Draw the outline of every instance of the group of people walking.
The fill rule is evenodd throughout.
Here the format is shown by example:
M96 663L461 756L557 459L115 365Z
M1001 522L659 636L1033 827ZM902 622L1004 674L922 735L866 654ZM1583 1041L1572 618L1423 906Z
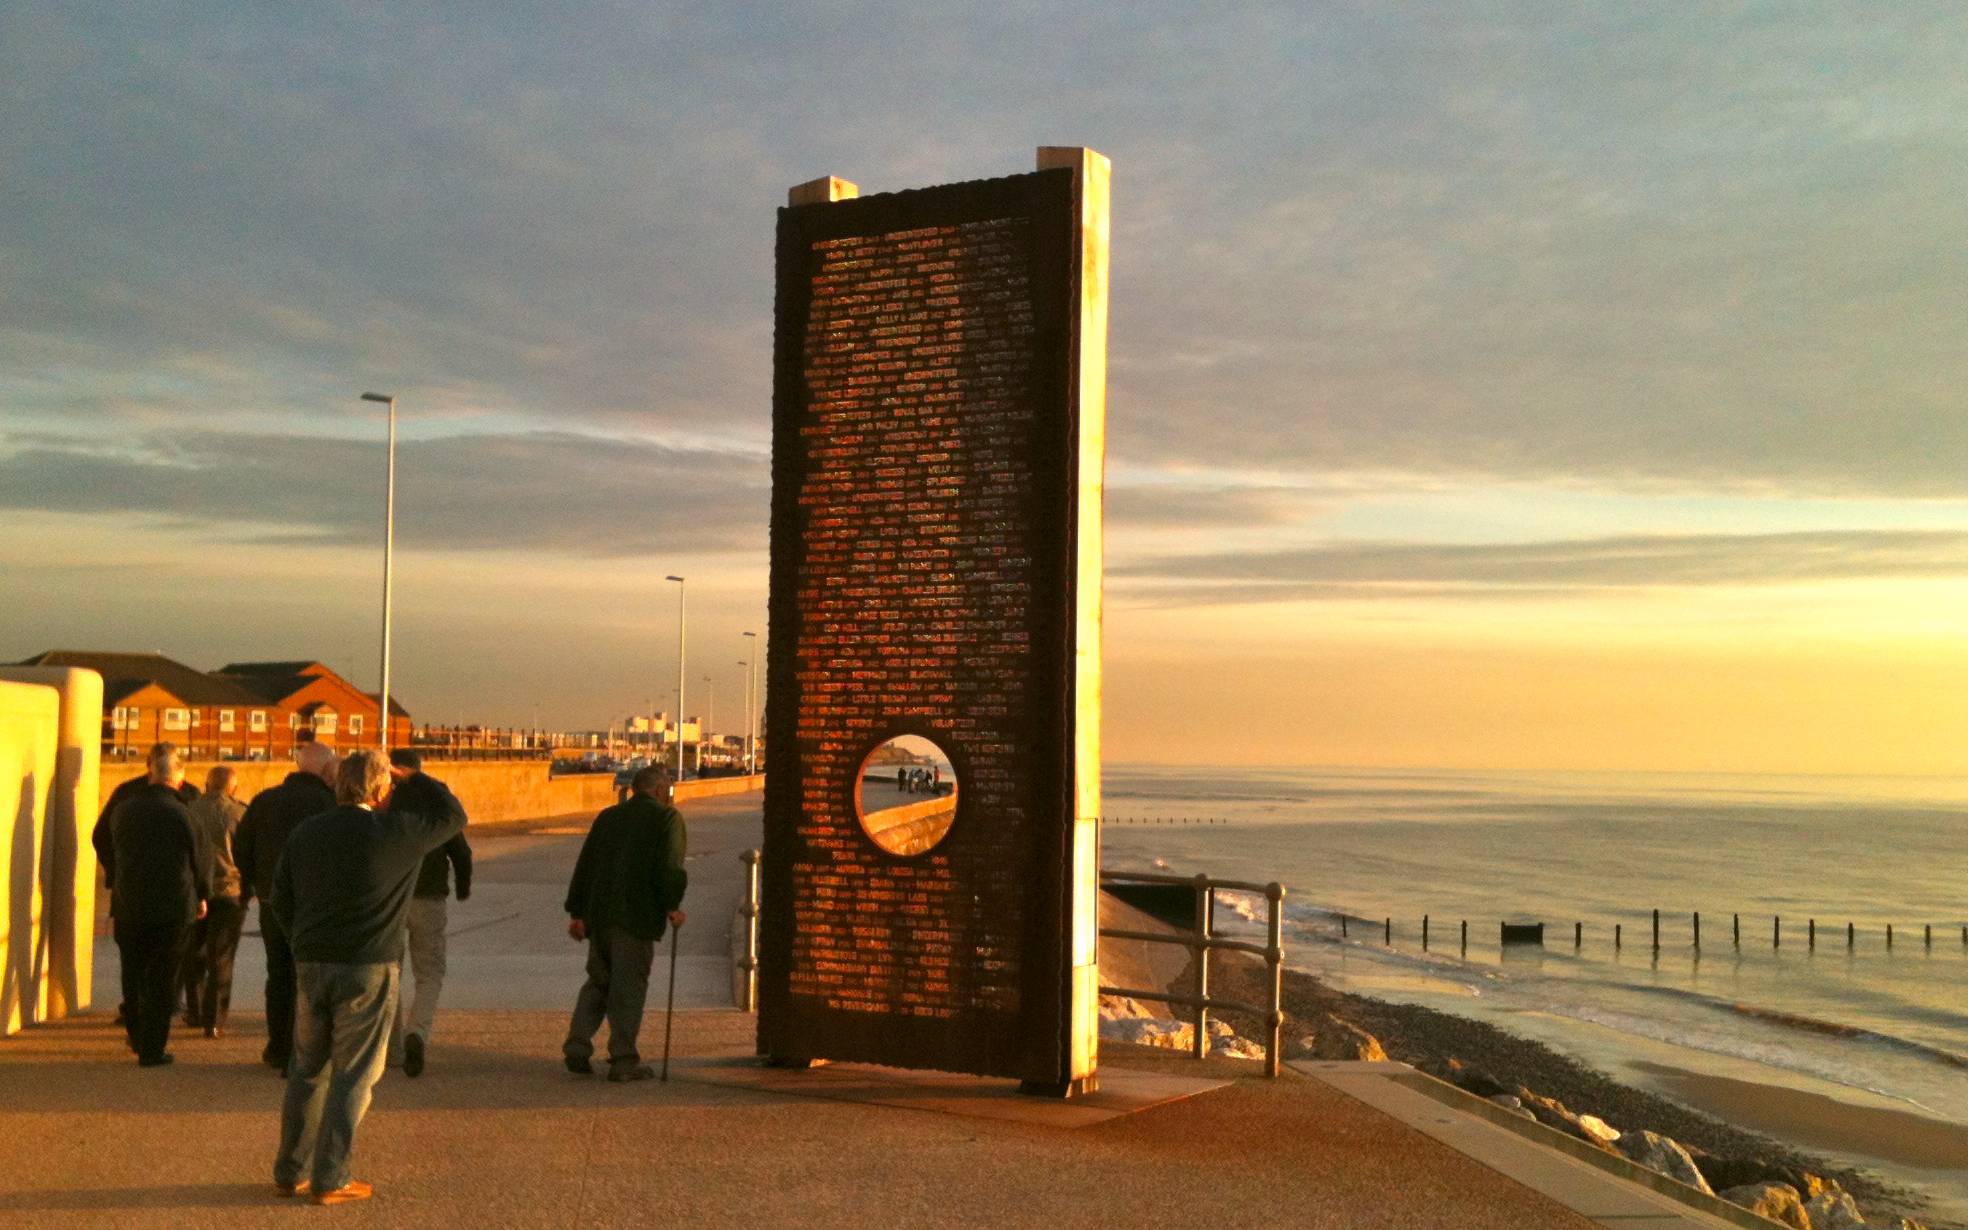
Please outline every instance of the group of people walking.
M332 1204L368 1198L373 1188L349 1173L356 1129L386 1066L398 1062L412 1078L422 1073L446 969L447 900L454 880L460 902L471 896L472 858L465 811L449 788L424 772L415 750L358 751L342 758L320 743L299 745L295 771L242 806L231 766L213 768L201 793L186 784L183 754L164 742L150 751L144 776L116 788L92 836L111 895L111 924L121 963L122 1022L140 1067L168 1066L171 1024L182 1003L185 1022L215 1039L227 1029L234 954L255 897L266 958L267 1039L261 1059L286 1077L281 1141L272 1172L278 1194ZM566 899L571 937L588 942L587 980L578 997L562 1055L569 1071L592 1073L593 1039L604 1018L610 1026L608 1079L631 1082L655 1075L640 1059L637 1042L654 948L668 927L683 925L685 825L669 802L668 772L656 766L636 774L628 799L602 812L588 833ZM406 956L417 990L407 1004L399 993Z
M932 766L928 768L903 766L897 769L897 787L900 792L918 794L941 794L941 773L940 766Z

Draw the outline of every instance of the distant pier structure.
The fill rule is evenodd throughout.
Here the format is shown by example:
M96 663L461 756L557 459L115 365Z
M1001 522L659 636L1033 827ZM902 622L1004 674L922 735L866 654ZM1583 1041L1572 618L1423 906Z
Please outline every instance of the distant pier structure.
M765 793L758 1039L761 1055L787 1066L832 1058L1009 1077L1031 1091L1064 1097L1096 1088L1102 522L1108 263L1108 159L1082 147L1044 147L1033 173L863 197L854 184L831 176L794 187L778 222L767 732L776 757ZM904 843L862 811L864 768L921 739L952 767L954 815Z

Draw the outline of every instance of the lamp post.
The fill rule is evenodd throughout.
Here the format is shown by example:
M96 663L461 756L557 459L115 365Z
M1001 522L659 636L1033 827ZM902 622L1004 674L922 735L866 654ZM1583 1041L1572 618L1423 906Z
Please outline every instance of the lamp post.
M387 449L382 621L379 715L379 749L387 756L390 740L389 696L390 692L393 580L394 494L396 426L396 399L394 395L366 392L360 395L361 400L386 405L388 417L388 445Z
M670 574L664 580L678 584L679 615L678 620L678 670L676 726L678 747L677 752L676 780L680 782L684 776L684 734L683 730L685 695L685 577Z
M746 732L746 758L748 775L755 774L755 735L757 723L755 715L756 691L756 664L758 637L755 631L746 631L741 635L752 642L748 648L746 704L747 721Z

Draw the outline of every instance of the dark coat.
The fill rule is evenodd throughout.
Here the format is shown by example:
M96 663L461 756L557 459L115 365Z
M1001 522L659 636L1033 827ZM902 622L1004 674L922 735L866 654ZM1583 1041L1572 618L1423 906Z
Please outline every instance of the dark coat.
M141 792L150 784L146 775L120 782L105 802L92 832L91 843L104 870L106 885L114 889L113 868L114 858L111 815L119 805ZM181 802L188 804L196 800L199 792L187 781L178 788L177 793Z
M424 858L414 890L415 897L443 899L450 893L451 871L455 868L457 896L460 902L470 897L472 872L472 852L464 833L460 832ZM397 783L391 794L389 806L392 811L401 809L425 813L446 811L451 807L463 808L443 783L419 771Z
M402 959L410 900L424 857L463 830L467 816L447 791L427 796L438 808L428 812L393 806L379 812L346 804L302 822L287 839L267 904L289 938L295 961L349 964L384 964Z
M242 900L257 895L264 900L272 889L275 871L290 834L302 821L335 808L334 790L317 775L295 770L281 784L262 791L250 803L233 836L233 856L242 876Z
M591 827L577 861L565 905L568 915L583 920L591 934L606 925L616 925L638 938L654 941L665 935L667 913L680 907L687 885L686 857L687 837L685 820L672 806L640 793L601 812Z
M149 785L120 801L111 816L111 859L103 865L112 885L112 912L119 926L158 927L184 926L195 920L198 904L210 897L209 873L210 857L177 792L162 784Z

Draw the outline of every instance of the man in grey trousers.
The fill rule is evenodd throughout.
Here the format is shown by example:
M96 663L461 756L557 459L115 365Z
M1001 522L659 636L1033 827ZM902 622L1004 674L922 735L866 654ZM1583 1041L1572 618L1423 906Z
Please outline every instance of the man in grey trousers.
M680 907L687 884L685 823L669 802L670 778L665 767L651 765L633 776L629 799L599 813L583 843L566 900L570 937L588 942L587 979L579 993L563 1049L565 1066L576 1074L591 1074L594 1036L605 1018L609 1025L609 1081L634 1081L652 1078L656 1072L641 1062L637 1044L655 948L669 926L681 927L686 917Z
M417 874L425 857L463 829L467 818L454 801L429 812L386 806L392 778L382 754L363 750L347 757L336 772L337 807L302 822L289 836L275 872L270 905L292 945L298 993L293 1050L282 1114L282 1134L272 1176L279 1195L307 1195L319 1205L368 1199L372 1185L349 1176L355 1133L383 1070L397 999L406 920Z
M456 897L462 903L470 898L472 883L472 851L462 831L425 857L414 889L407 922L407 960L416 986L412 997L399 996L399 1007L390 1050L390 1063L401 1062L407 1077L421 1076L447 967L448 898L455 872ZM389 759L397 782L391 797L390 808L429 812L457 804L444 783L423 773L420 754L408 747L391 750Z

